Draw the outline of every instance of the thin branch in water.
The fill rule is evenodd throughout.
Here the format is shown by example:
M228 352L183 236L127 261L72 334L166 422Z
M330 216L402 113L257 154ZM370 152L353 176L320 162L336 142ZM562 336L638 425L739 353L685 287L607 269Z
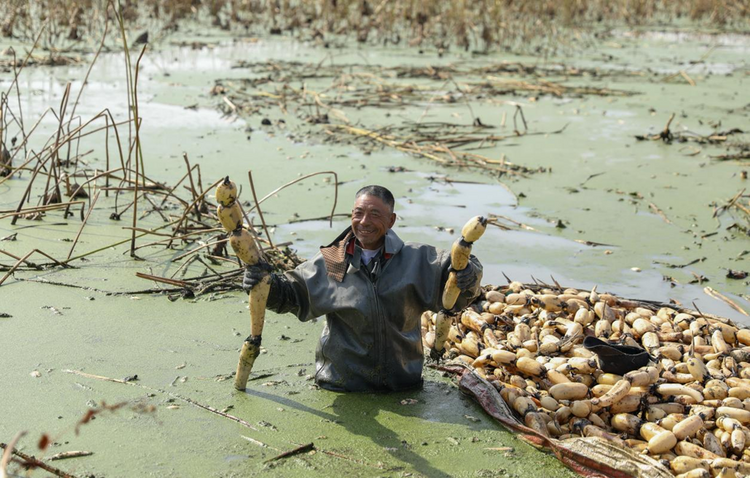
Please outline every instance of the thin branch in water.
M305 453L316 449L314 445L311 441L311 443L305 444L297 447L293 449L282 453L265 461L264 463L267 463L285 458L296 455L301 453Z
M86 225L91 214L98 200L101 191L97 191L97 192L91 204L83 222L77 233L70 250L67 256L66 260L69 260L80 237L83 230Z
M5 459L5 455L10 453L24 460L23 467L31 469L36 468L40 468L60 478L77 478L73 475L71 475L57 468L47 464L33 456L24 453L14 449L15 441L9 444L0 443L0 448L4 449L3 459ZM7 471L4 467L0 471L0 476L7 476Z
M77 375L93 379L118 383L141 388L166 394L187 403L212 413L236 422L254 431L259 431L249 423L242 419L220 411L208 405L202 404L194 400L175 393L156 388L151 387L137 383L87 373L77 370L69 370L65 369L63 372Z
M263 214L258 201L252 176L252 170L248 170L248 175L252 193L255 205L255 209L257 209L258 214L261 220L262 225L268 241L272 248L274 247L271 237L265 222Z

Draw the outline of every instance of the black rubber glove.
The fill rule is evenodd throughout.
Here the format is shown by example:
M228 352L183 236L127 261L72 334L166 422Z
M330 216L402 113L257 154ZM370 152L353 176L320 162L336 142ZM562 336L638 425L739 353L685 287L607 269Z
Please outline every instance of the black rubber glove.
M267 262L259 261L256 265L246 266L242 286L243 290L248 294L258 282L266 275L270 273L274 269Z
M291 283L284 274L279 274L271 272L274 269L268 263L260 262L253 266L247 266L245 272L243 279L242 288L248 295L253 288L266 274L270 274L270 286L266 304L266 307L281 314L289 312L297 314L299 307L299 301Z
M464 292L474 287L477 281L479 272L470 260L464 270L456 271L456 284L461 291Z

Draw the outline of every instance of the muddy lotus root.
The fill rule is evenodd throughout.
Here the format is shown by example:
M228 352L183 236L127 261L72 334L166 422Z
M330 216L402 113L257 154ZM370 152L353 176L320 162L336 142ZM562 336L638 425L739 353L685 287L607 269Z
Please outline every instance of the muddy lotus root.
M464 363L493 385L521 421L539 434L559 440L583 436L601 437L659 460L678 477L750 476L750 330L740 328L726 318L621 298L609 294L571 289L552 289L512 282L506 287L485 286L485 292L474 304L463 310L450 327L443 357ZM647 365L620 375L602 372L598 356L581 345L585 336L593 336L605 341L645 349L653 359ZM431 348L435 338L436 313L426 312L422 318L422 331L427 349Z

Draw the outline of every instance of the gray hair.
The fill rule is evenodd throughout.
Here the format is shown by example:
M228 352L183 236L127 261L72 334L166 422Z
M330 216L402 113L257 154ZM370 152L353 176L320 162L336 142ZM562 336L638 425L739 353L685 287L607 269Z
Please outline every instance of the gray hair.
M380 199L389 206L393 213L395 205L395 200L393 195L387 188L377 185L369 185L362 188L355 194L355 200L364 195L369 195L374 196Z

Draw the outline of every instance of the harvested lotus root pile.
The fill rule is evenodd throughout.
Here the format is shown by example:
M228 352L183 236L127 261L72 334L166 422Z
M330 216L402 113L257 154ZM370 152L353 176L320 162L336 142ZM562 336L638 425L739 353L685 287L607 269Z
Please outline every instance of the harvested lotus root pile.
M422 331L426 348L444 351L442 358L463 362L494 386L523 423L541 435L557 439L596 436L648 455L670 468L675 475L689 477L750 476L750 330L738 327L728 319L685 309L676 309L659 303L621 298L610 294L549 287L512 282L506 287L486 286L480 298L454 318L444 347L435 347L435 314L427 311L422 317Z

